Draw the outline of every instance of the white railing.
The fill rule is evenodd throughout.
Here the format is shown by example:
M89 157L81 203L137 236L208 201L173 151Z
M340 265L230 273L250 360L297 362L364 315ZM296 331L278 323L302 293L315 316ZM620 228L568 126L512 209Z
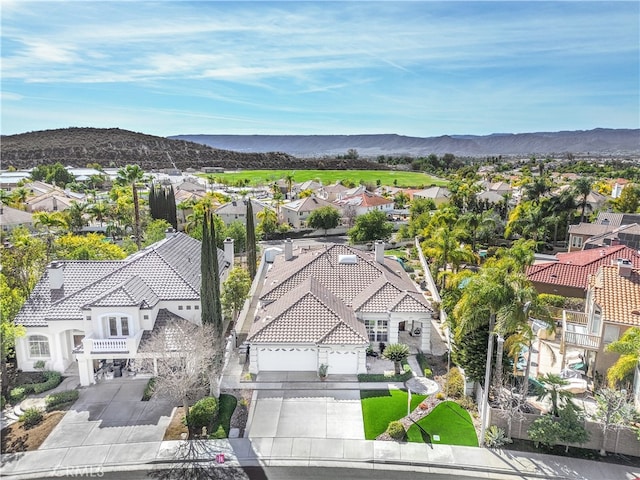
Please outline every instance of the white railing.
M598 350L600 345L600 337L593 335L575 332L567 331L564 333L565 343L568 345L577 346L586 348L594 350Z
M136 335L132 337L114 338L92 338L92 334L87 336L83 339L83 351L89 353L136 353L141 338L144 330L139 330Z
M599 350L601 339L599 336L586 333L578 330L586 330L588 321L587 315L581 312L563 310L562 323L562 342L566 345L582 347L594 350Z

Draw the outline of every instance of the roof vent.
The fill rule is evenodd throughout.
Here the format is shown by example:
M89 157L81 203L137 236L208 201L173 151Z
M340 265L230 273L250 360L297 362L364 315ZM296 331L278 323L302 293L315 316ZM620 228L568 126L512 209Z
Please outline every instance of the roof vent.
M351 254L342 254L338 256L338 264L357 264L357 255Z
M618 260L617 258L618 274L622 277L630 277L633 267L632 262L628 259L619 258Z

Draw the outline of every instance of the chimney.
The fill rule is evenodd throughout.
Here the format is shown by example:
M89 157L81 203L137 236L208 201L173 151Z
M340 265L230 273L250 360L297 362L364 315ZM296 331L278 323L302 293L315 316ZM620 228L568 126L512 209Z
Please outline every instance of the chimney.
M174 229L170 227L165 230L165 238L171 238L176 233L175 229Z
M233 267L234 261L234 239L227 237L224 241L224 258L227 263L231 266L229 267Z
M285 260L288 261L292 259L293 257L293 242L291 238L287 238L284 242L284 246Z
M618 272L621 277L630 277L632 272L633 266L630 260L628 259L618 259L617 262L618 268Z
M64 282L64 268L62 262L51 262L48 267L48 275L50 287L51 290L57 290L63 288Z
M381 240L376 240L374 244L375 258L376 262L382 264L384 264L384 242Z

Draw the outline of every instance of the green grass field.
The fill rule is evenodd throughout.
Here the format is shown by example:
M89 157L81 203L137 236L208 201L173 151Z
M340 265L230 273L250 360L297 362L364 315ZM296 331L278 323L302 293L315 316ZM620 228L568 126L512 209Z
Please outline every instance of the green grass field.
M379 435L385 432L390 422L397 420L407 415L408 394L405 390L361 390L361 400L366 440L373 440ZM411 400L411 410L413 411L426 396L413 394Z
M432 443L467 446L478 446L478 441L475 429L471 418L469 412L464 409L454 402L449 401L438 404L430 414L418 421L418 425L424 429L431 437L430 439ZM421 431L416 425L412 425L407 432L407 440L410 442L425 443L425 439ZM439 435L440 441L433 440L433 435Z
M209 174L208 176L227 180L232 184L240 180L248 180L250 185L270 184L285 177L289 172L294 174L294 182L298 183L310 180L320 180L325 186L343 180L350 180L359 185L361 181L375 183L380 180L381 185L407 187L425 188L432 185L445 186L448 181L418 172L375 170L254 170L244 170L239 172L215 174Z

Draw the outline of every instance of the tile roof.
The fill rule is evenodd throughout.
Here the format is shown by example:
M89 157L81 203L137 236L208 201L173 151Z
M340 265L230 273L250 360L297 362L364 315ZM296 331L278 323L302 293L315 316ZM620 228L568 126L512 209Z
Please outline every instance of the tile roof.
M610 265L601 267L597 274L590 276L589 287L593 293L593 297L596 303L601 307L603 319L608 322L640 327L640 269L633 269L629 277L624 277L619 274L617 266Z
M578 288L586 288L589 275L596 273L601 266L610 265L619 258L630 259L636 268L640 268L640 253L624 245L615 246L557 254L558 261L533 265L527 268L526 274L528 279L533 282Z
M260 343L269 343L278 342L327 344L331 343L352 344L364 344L369 342L366 330L363 324L357 320L353 311L318 281L311 276L288 294L268 305L259 312L252 325L248 337L249 341Z
M81 308L86 309L93 307L130 306L138 306L142 308L150 308L156 305L160 300L153 290L138 276L134 276L122 284L107 292L86 304Z
M0 225L14 225L29 224L33 223L33 214L17 209L3 205L0 208Z
M215 210L215 213L219 214L223 214L232 215L234 214L241 215L239 214L246 215L246 210L247 200L234 200L221 206ZM252 198L251 200L252 204L253 210L254 215L268 207L260 202Z
M356 316L356 312L368 313L405 312L431 312L430 307L402 269L396 260L385 258L384 265L377 263L372 252L365 252L349 246L334 244L322 250L301 252L290 261L286 261L283 256L276 257L272 268L267 272L260 298L263 307L259 312L250 331L248 340L261 343L280 343L287 342L302 343L357 344L368 343L366 329ZM340 263L339 258L343 255L355 256L356 263Z
M311 212L316 210L319 208L327 206L334 206L332 203L312 195L304 198L295 200L291 202L281 205L281 209L285 209L290 210L297 212Z
M343 205L367 207L371 207L383 205L392 204L394 201L367 191L362 192L354 195L344 196L339 200L336 200L334 203L342 206Z
M630 237L636 237L640 236L640 224L635 223L627 225L623 225L601 234L592 236L592 237L585 241L583 248L590 249L596 248L603 245L605 240L609 240L618 239L622 241L622 239L627 239ZM624 241L622 242L626 244L628 242Z
M114 306L106 296L105 292L112 292L121 300L129 303L143 299L149 306L163 300L198 300L200 296L200 264L201 242L182 233L177 233L119 261L61 261L63 270L64 282L63 288L52 291L49 286L49 271L45 272L36 285L32 293L16 317L15 322L27 326L46 326L49 321L62 320L78 320L83 318L82 308L95 303L107 306ZM221 276L229 266L224 259L224 252L218 248L218 258Z
M153 337L162 333L164 336L164 352L181 350L184 345L184 330L191 331L193 324L187 320L173 313L166 309L159 309L154 326L152 330L144 330L138 348L138 352L152 352L154 346L151 342Z

